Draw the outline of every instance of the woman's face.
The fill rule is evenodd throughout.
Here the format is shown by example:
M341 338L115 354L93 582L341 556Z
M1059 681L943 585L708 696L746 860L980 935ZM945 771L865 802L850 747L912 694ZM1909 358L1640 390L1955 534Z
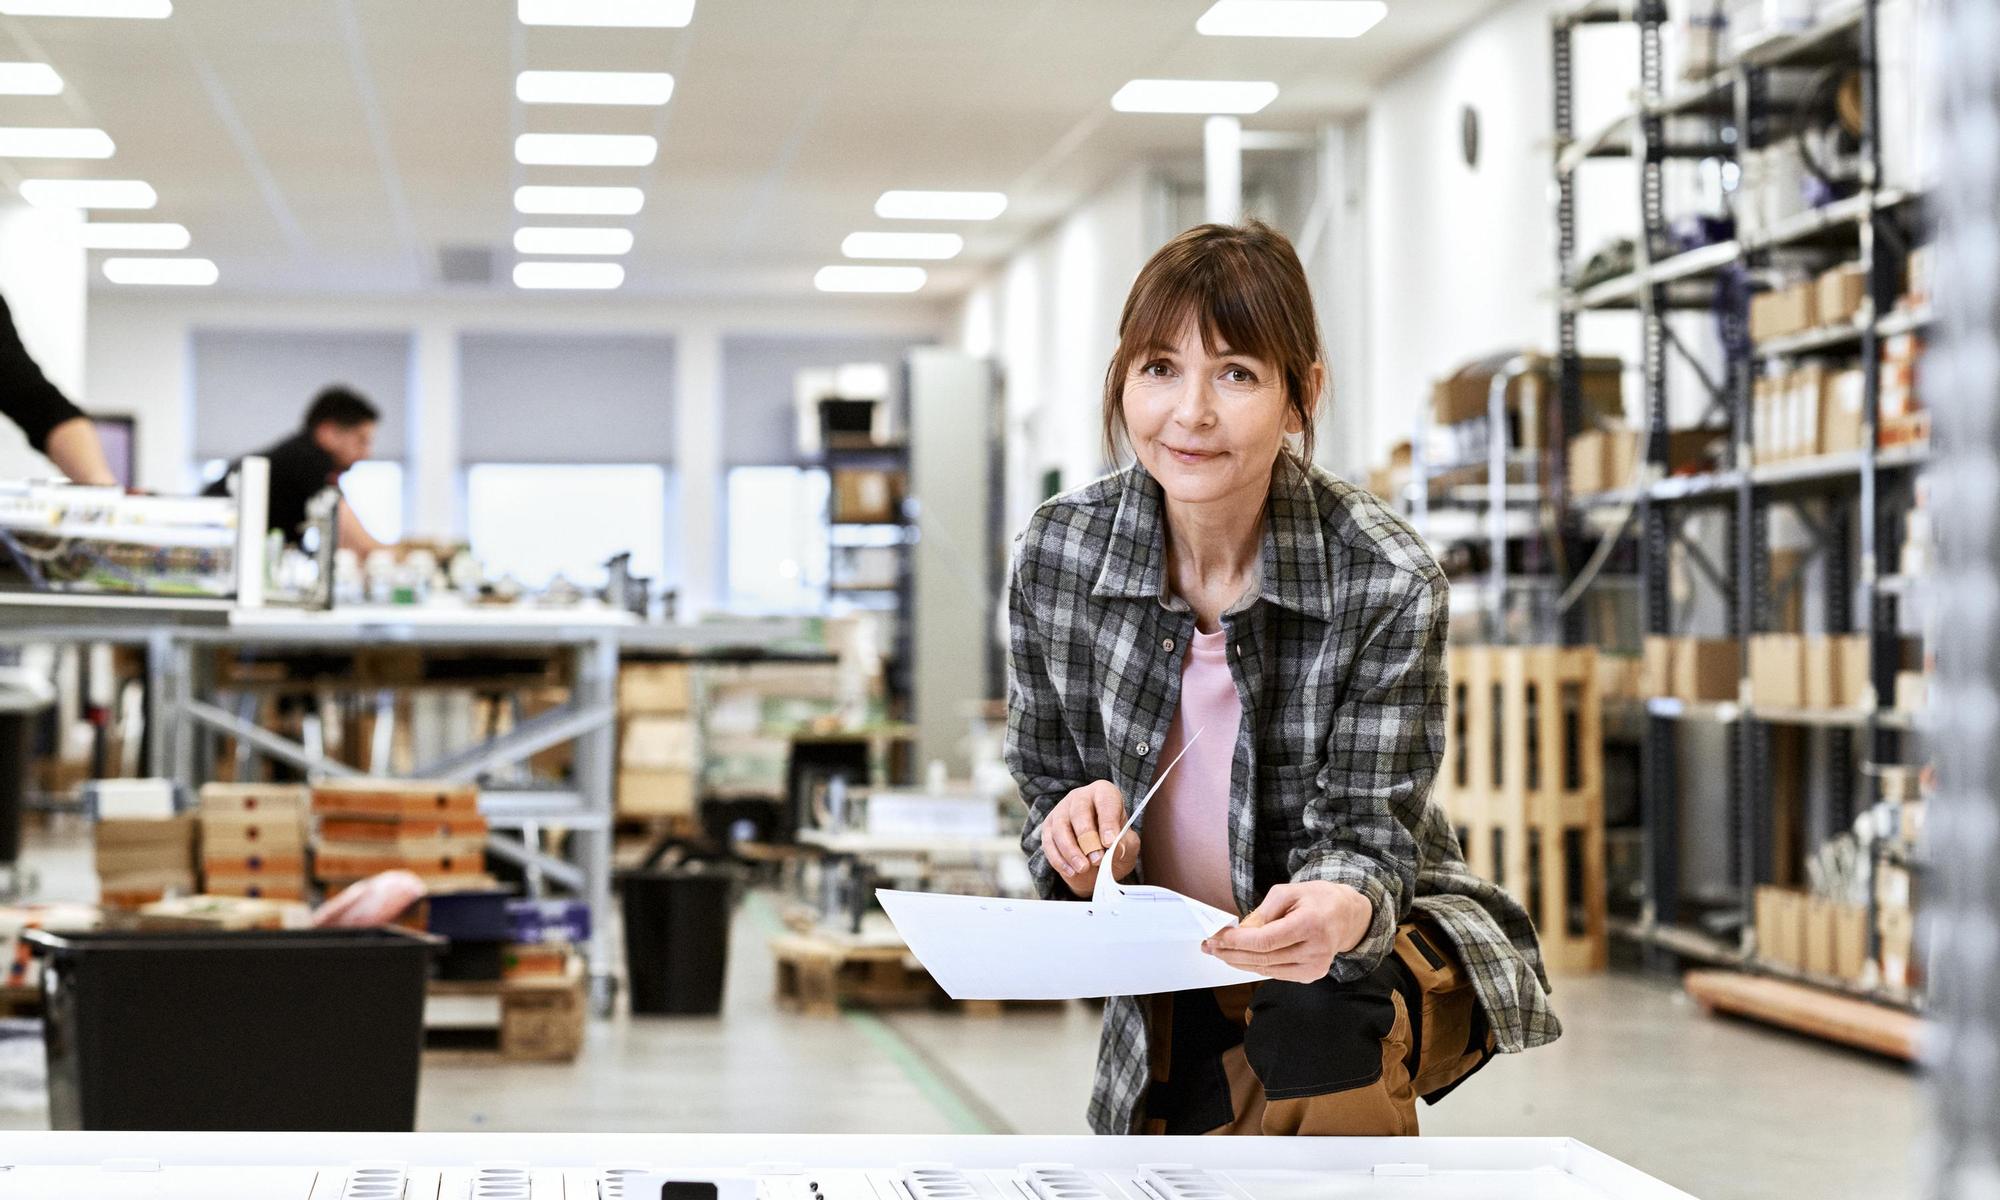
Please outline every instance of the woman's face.
M1172 501L1201 504L1248 492L1262 499L1285 435L1303 431L1287 400L1277 365L1219 344L1213 356L1205 349L1197 326L1190 320L1172 347L1158 346L1136 358L1124 381L1123 414L1138 458Z

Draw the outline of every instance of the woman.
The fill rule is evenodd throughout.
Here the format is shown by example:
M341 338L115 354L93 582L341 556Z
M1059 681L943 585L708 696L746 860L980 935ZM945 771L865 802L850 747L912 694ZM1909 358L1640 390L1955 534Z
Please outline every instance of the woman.
M1103 396L1107 452L1128 443L1135 465L1043 504L1019 539L1011 595L1009 763L1032 810L1022 840L1044 896L1086 897L1105 852L1121 880L1139 875L1244 917L1203 948L1266 982L1108 1003L1089 1117L1097 1132L1416 1134L1415 1097L1435 1100L1491 1057L1547 1043L1559 1036L1531 920L1505 893L1468 872L1454 833L1429 795L1445 733L1447 582L1413 530L1379 500L1308 465L1325 373L1309 286L1285 237L1256 222L1194 228L1166 245L1139 274L1125 306ZM1187 751L1126 838L1113 845L1128 809L1184 747Z

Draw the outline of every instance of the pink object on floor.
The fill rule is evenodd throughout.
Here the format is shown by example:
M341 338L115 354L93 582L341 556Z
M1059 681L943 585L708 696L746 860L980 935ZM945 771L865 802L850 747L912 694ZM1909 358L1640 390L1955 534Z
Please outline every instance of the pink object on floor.
M314 927L349 928L368 928L390 925L428 892L420 877L407 870L392 870L375 875L351 885L315 910L313 920Z

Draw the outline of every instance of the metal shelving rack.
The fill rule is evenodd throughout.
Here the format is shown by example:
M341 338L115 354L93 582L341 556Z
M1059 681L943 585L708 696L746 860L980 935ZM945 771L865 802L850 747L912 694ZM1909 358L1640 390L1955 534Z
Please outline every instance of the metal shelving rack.
M1771 734L1776 726L1817 726L1825 742L1831 829L1851 824L1857 791L1870 785L1853 770L1857 737L1876 763L1899 762L1913 723L1881 705L1828 715L1749 705L1749 636L1777 624L1769 536L1773 506L1790 505L1814 536L1828 579L1827 632L1866 632L1876 696L1892 696L1899 655L1897 605L1907 582L1882 569L1885 548L1895 546L1894 511L1883 497L1929 461L1925 448L1876 449L1881 343L1889 335L1924 326L1929 315L1893 313L1900 223L1918 197L1882 189L1876 61L1877 0L1860 0L1830 12L1811 30L1765 37L1703 79L1668 96L1662 84L1662 28L1668 18L1664 0L1577 0L1552 18L1558 271L1564 288L1558 319L1558 386L1565 431L1581 429L1577 328L1580 313L1601 309L1633 309L1641 321L1646 482L1624 492L1581 498L1562 519L1571 529L1579 512L1616 507L1630 513L1616 537L1638 530L1643 632L1672 635L1671 555L1679 544L1728 605L1728 635L1740 642L1740 703L1699 705L1657 700L1645 708L1641 763L1645 906L1641 919L1624 930L1656 952L1682 955L1698 941L1726 960L1757 967L1747 948L1685 928L1680 884L1676 732L1687 721L1720 722L1729 735L1730 879L1747 930L1755 887L1771 881L1775 840ZM1768 87L1770 71L1849 60L1861 70L1863 109L1860 191L1751 236L1676 253L1664 204L1666 165L1673 159L1727 157L1770 138L1776 118ZM1863 450L1825 459L1752 466L1752 394L1761 362L1856 350L1864 373ZM1752 346L1747 334L1751 274L1779 249L1826 242L1855 245L1868 282L1863 311L1853 326ZM1637 160L1642 228L1632 273L1574 289L1577 171L1604 157ZM1612 23L1636 25L1642 93L1632 110L1580 137L1575 130L1575 35L1582 26ZM1727 450L1718 470L1691 477L1667 477L1668 363L1674 353L1689 359L1711 392L1709 414L1726 418ZM1720 380L1705 371L1668 322L1672 312L1717 309L1726 359ZM1687 517L1699 511L1727 513L1727 575L1682 534ZM1715 137L1673 141L1668 121L1716 113ZM1829 500L1824 518L1805 505ZM1904 1004L1910 998L1886 992L1878 998Z

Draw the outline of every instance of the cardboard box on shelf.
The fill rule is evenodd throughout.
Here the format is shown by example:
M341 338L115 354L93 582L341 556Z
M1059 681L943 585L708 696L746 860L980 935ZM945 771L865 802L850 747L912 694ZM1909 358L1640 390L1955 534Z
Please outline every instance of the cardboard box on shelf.
M302 849L306 841L306 823L300 814L221 810L202 812L200 824L201 844L204 855L293 854Z
M685 714L693 708L692 666L685 663L627 663L619 671L618 704L622 714Z
M1805 637L1803 653L1803 706L1810 709L1826 710L1838 707L1838 657L1837 644L1833 638L1823 634L1812 634Z
M1879 941L1879 967L1883 983L1890 987L1910 989L1919 981L1915 969L1914 946L1915 922L1911 911L1904 908L1882 907L1877 913L1877 930Z
M1895 699L1894 708L1899 712L1913 714L1922 712L1927 707L1929 678L1924 672L1904 670L1897 673L1895 684Z
M1922 339L1914 333L1902 333L1885 338L1882 343L1878 406L1878 413L1884 424L1922 409L1921 395L1918 389L1918 368L1923 349Z
M1791 374L1787 391L1789 403L1785 444L1789 458L1811 457L1821 452L1820 436L1824 392L1827 372L1824 367L1816 362L1802 365Z
M1753 295L1750 307L1750 336L1754 343L1812 330L1817 321L1815 284L1808 281Z
M1491 386L1496 366L1514 356L1498 356L1465 365L1453 374L1437 381L1433 388L1431 421L1435 424L1448 426L1489 416ZM1623 362L1618 358L1591 357L1582 360L1581 390L1586 424L1619 419L1623 414L1622 383ZM1532 399L1544 415L1554 401L1552 378L1553 361L1545 355L1530 355L1542 368L1516 377L1509 383L1504 403L1509 412L1519 411L1525 399ZM1523 450L1541 447L1539 429L1523 430Z
M619 772L617 783L617 810L620 815L638 817L689 816L694 814L696 806L696 784L694 772L687 770L644 770L627 768Z
M1928 444L1931 437L1931 414L1927 411L1905 413L1901 416L1883 418L1878 427L1878 447L1889 449L1905 446L1919 446Z
M1644 698L1644 663L1640 656L1603 653L1596 657L1596 678L1599 697L1604 700L1638 700Z
M687 717L641 716L626 719L621 729L619 745L620 765L630 768L674 770L691 770L696 766L695 731L693 720Z
M1875 702L1868 639L1866 634L1843 634L1834 636L1836 665L1838 671L1834 708L1864 708Z
M426 815L475 814L478 808L478 789L475 785L440 781L370 779L355 778L329 781L314 785L312 795L312 811L318 815L406 818L418 818Z
M1679 638L1674 640L1672 653L1673 696L1685 702L1733 702L1739 698L1741 662L1738 642L1732 639Z
M1868 934L1868 913L1865 907L1841 904L1833 907L1832 973L1843 980L1861 982L1866 970Z
M1805 690L1804 641L1798 634L1760 634L1752 637L1750 644L1750 678L1752 702L1757 705L1778 708L1803 707Z
M1866 274L1860 263L1846 263L1835 267L1819 276L1816 282L1815 306L1820 326L1832 326L1852 324L1863 306L1866 294Z
M843 468L832 471L832 521L841 524L893 523L899 521L905 486L902 472L876 468Z
M1662 636L1648 636L1643 639L1640 672L1641 698L1665 698L1674 695L1673 649L1675 640Z
M1804 958L1805 895L1794 890L1771 886L1761 886L1756 889L1754 903L1758 956L1773 963L1794 968L1802 967Z
M219 814L255 814L269 818L287 814L298 816L308 809L310 790L305 785L249 783L211 783L202 785L198 795L200 811L205 821Z
M1821 452L1827 454L1859 452L1865 445L1863 402L1865 395L1865 382L1863 372L1857 368L1849 368L1831 373L1828 377L1820 411L1821 421L1819 440Z
M1819 897L1808 897L1805 902L1804 952L1803 969L1814 974L1830 976L1835 973L1834 934L1834 904Z
M1780 377L1762 375L1753 382L1752 433L1752 462L1760 465L1778 461L1779 457L1776 434L1777 398L1781 385Z
M1577 497L1616 489L1625 485L1625 476L1618 474L1616 464L1621 456L1620 443L1635 444L1638 437L1635 432L1619 430L1591 430L1572 438L1569 443L1567 465L1567 487L1570 496ZM1623 451L1627 459L1635 457L1636 451Z

